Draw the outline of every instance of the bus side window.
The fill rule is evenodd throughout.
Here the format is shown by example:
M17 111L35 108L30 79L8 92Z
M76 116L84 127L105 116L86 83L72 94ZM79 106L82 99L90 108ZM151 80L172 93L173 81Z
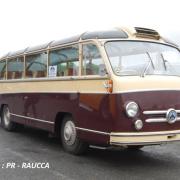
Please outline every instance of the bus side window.
M86 44L84 45L83 46L83 75L101 75L102 77L102 69L103 67L103 71L107 71L105 69L105 65L103 61L99 51L97 47L95 46L97 45L91 44ZM103 75L105 75L104 73Z
M4 60L5 61L0 61L0 80L5 80L6 78L6 61Z
M43 52L39 54L29 55L26 56L26 78L37 78L46 77L47 75L47 53L45 52Z
M23 78L24 68L24 58L22 57L16 57L18 58L10 59L8 60L7 65L7 79L21 79Z
M77 76L79 72L79 60L78 49L78 45L74 45L69 47L61 49L53 50L50 51L50 55L49 66L53 66L57 68L57 72L55 76ZM51 76L51 74L48 75Z

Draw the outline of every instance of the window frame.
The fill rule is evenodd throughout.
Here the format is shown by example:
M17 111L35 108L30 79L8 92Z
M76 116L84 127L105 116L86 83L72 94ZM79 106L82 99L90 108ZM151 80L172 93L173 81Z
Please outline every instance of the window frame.
M110 72L106 61L106 56L103 54L106 52L102 52L104 48L102 49L100 48L100 44L101 42L95 39L90 39L92 40L80 40L77 42L70 43L66 44L59 45L51 48L49 46L45 49L40 50L36 51L19 54L18 56L7 57L0 59L0 61L6 61L6 79L0 79L0 82L21 82L25 82L48 81L59 81L78 80L86 80L91 79L89 80L96 79L108 79L110 75L111 74L107 73L105 76L95 75L82 75L82 60L83 58L82 45L87 44L92 44L96 45L96 46L99 51L106 68L107 72ZM78 50L79 56L79 70L78 68L79 74L76 76L62 76L52 77L48 77L49 58L49 52L52 50L63 49L72 46L75 45L79 46L79 52ZM26 78L26 57L30 55L33 55L42 53L45 52L47 53L47 75L46 77L32 78ZM7 79L7 63L8 59L12 58L16 58L20 56L23 56L24 58L24 75L22 79Z
M24 79L24 75L25 71L24 66L24 56L23 55L19 55L21 56L10 57L6 59L6 80L20 80ZM15 60L18 58L22 58L23 64L22 77L20 78L8 78L8 73L9 73L8 69L8 65L10 61Z
M33 53L34 52L30 53L28 53L26 54L25 52L24 57L24 80L31 79L39 79L44 78L42 79L48 78L47 74L48 70L48 58L49 54L48 56L48 50L40 50L42 51L38 51ZM46 76L44 77L27 77L27 56L31 56L39 54L43 54L41 53L46 53L47 57L46 58Z
M104 57L102 52L99 46L101 45L96 41L94 40L86 40L88 41L84 41L79 43L81 47L81 53L80 51L81 61L81 68L80 72L81 72L80 76L84 78L101 78L99 79L103 78L107 78L109 77L108 68L107 63L106 65L105 57ZM83 75L83 45L89 45L87 44L92 44L96 46L97 50L98 50L104 64L106 69L107 74L106 74L103 76L96 74L98 75Z
M60 46L52 48L49 48L49 52L48 57L49 55L48 63L48 67L49 69L50 61L50 52L53 51L60 50L72 47L73 46L77 45L78 51L78 57L79 61L76 62L79 62L78 72L77 75L73 75L67 76L68 75L63 76L49 77L49 71L47 75L48 80L50 77L51 79L54 78L68 78L69 77L74 79L79 76L80 76L80 58L79 53L80 55L80 50L79 43L75 43L68 45L64 46ZM65 64L65 61L64 62Z
M115 39L117 40L106 40L104 43L104 50L106 54L108 62L109 62L112 74L117 77L130 77L134 76L139 77L139 75L117 75L114 71L111 63L110 62L109 56L105 46L106 46L107 43L112 42L119 42L117 41L122 42L145 42L158 44L163 45L169 46L175 48L180 52L180 50L177 46L170 44L162 42L160 42L149 40L140 40L134 39L136 40L129 39L125 40L119 39Z
M0 79L0 81L4 81L7 80L7 59L1 59L0 62L3 62L4 60L5 64L5 78L4 79Z

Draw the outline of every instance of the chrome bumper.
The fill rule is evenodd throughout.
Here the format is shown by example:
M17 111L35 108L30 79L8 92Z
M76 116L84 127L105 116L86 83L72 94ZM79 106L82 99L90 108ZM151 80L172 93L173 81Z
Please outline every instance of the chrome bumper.
M171 131L153 132L146 132L128 133L120 133L114 132L110 133L110 144L113 145L152 145L159 144L176 141L180 141L180 130L173 130L175 131Z

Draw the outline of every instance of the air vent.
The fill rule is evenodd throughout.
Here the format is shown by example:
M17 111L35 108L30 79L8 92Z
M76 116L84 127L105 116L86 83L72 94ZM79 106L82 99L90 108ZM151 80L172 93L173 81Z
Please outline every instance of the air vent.
M136 32L136 36L138 37L147 38L160 39L160 36L158 32L152 29L143 28L139 27L135 27Z

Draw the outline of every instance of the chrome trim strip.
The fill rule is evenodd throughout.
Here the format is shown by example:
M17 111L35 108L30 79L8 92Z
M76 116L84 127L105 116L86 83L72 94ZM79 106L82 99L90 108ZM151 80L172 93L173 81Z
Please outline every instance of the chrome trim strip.
M40 119L30 117L26 116L19 115L17 114L11 113L9 114L14 116L23 118L28 119L32 119L30 120L41 122L50 124L54 124L54 122L52 122Z
M180 91L180 88L176 89L177 88L174 89L164 88L162 89L141 89L127 90L122 90L121 92L121 90L114 92L114 94L121 93L119 94L130 93L141 92L145 92L160 91Z
M81 91L83 92L76 91L32 91L34 92L30 91L25 91L19 92L13 91L15 92L0 92L0 96L2 94L27 94L25 93L30 94L37 93L41 94L39 93L43 94L47 93L45 94L62 94L60 93L66 94L70 93L74 93L78 94L76 93L85 94L110 94L107 92L101 91L97 92L89 91Z
M110 133L110 136L119 137L130 137L134 136L132 137L147 136L154 136L167 135L180 134L180 130L174 130L172 131L166 131L150 132L132 132L120 133L116 132L118 133L114 132Z
M100 131L88 129L84 128L76 127L77 130L82 130L83 131L90 132L103 135L110 135L110 133Z
M157 145L171 143L180 141L178 140L172 140L170 141L161 141L153 142L155 141L150 142L152 141L148 142L141 142L137 143L131 142L110 142L111 145L116 145L116 146L120 145L124 146L133 145Z
M149 123L162 122L168 122L166 118L149 118L151 119L146 119L145 122Z
M167 110L163 110L155 111L157 110L154 110L150 111L143 111L143 114L147 115L151 115L154 114L152 115L161 114L166 114L167 112Z
M143 111L143 114L147 115L151 115L162 114L166 114L168 110L154 110L150 111ZM176 110L176 109L174 110L178 113L180 113L180 110Z
M168 122L166 118L148 118L150 119L146 119L145 122L150 123L163 122ZM176 121L180 121L180 117L179 116L176 120Z
M94 75L90 75L92 76L67 76L51 77L34 78L30 78L14 79L0 80L0 83L10 83L25 82L37 82L52 81L66 81L81 80L104 80L109 78L109 76L108 75L102 76Z
M86 93L95 94L117 94L116 92L112 93L109 93L105 91L78 91L80 90L74 91L70 91L66 90L68 91L38 91L34 92L30 91L16 92L14 91L13 93L11 92L1 92L0 94L15 94L18 93L18 94L21 93L77 93L88 94ZM180 114L180 110L176 110L178 114L179 112ZM148 112L148 113L151 111L144 111L145 113ZM1 80L0 82L1 84Z
M25 91L19 92L13 91L15 92L0 92L0 94L35 94L33 93L39 94L37 93L46 94L46 93L49 94L47 93L52 94L57 94L64 93L62 94L66 93L64 94L71 93L78 93L78 91Z

